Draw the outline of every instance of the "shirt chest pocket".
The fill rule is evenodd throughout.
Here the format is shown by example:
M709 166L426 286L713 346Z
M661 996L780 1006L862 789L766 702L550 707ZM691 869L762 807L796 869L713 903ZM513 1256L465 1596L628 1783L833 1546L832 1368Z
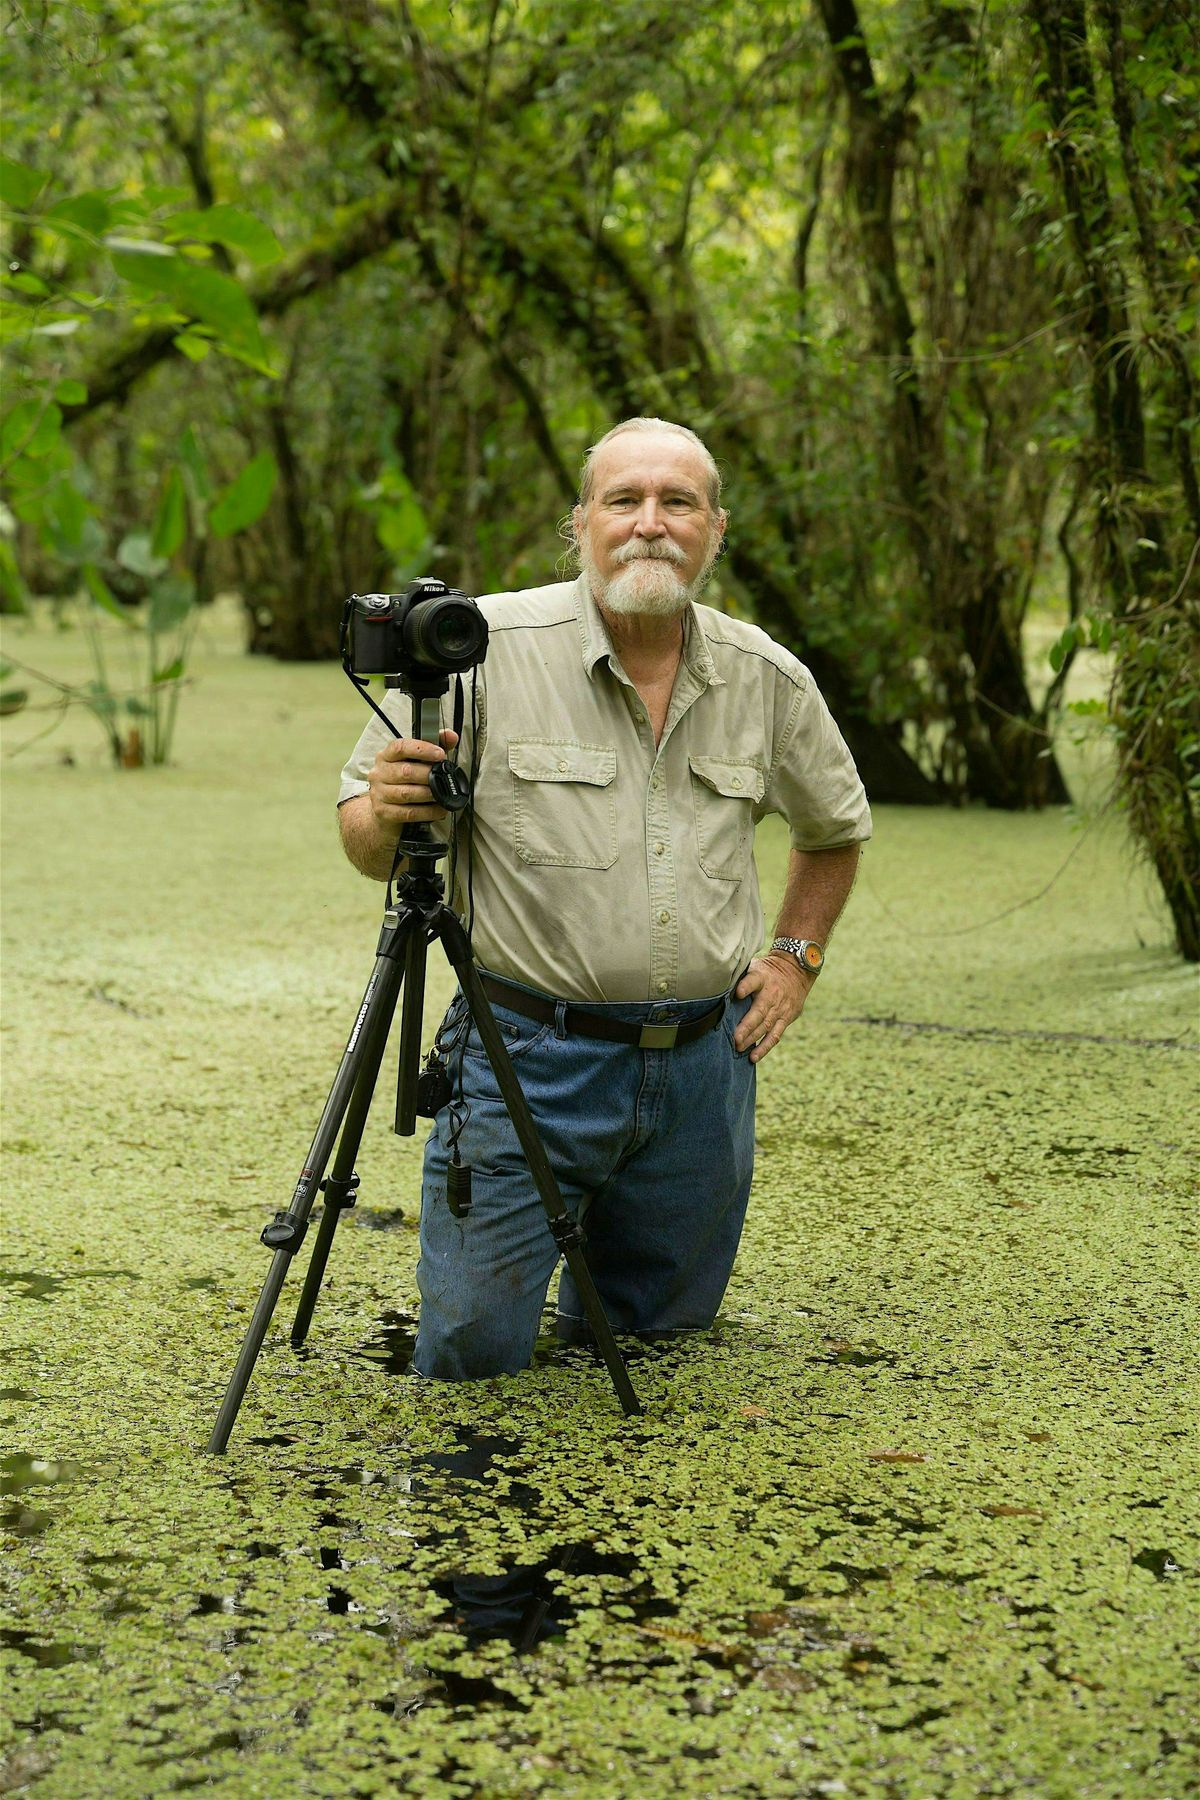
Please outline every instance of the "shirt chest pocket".
M518 856L527 864L600 869L609 868L618 857L614 783L616 772L615 748L545 740L510 741L508 754L511 775L514 841Z
M762 769L755 763L691 754L689 760L698 845L698 860L703 871L714 879L740 881L746 873L752 852L754 807L763 797L766 783Z

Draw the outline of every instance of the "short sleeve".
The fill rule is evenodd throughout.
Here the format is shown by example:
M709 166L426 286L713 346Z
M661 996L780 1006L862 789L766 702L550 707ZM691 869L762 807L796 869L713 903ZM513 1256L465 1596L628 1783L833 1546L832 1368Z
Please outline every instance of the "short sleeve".
M789 821L792 847L802 851L841 847L869 839L873 829L866 793L848 748L810 674L805 670L776 749L761 810L778 812Z
M374 714L370 714L368 721L342 771L337 805L368 791L368 775L380 750L390 741L386 728ZM411 701L396 690L385 693L381 708L395 723L397 732L403 734L410 729Z

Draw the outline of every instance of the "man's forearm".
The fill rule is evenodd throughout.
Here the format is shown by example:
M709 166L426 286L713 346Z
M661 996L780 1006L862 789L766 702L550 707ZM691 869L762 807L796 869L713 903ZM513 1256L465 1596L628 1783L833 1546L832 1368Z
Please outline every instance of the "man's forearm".
M391 871L398 831L389 840L375 819L369 794L364 794L343 803L337 813L343 847L348 858L359 871L372 879L386 881Z
M806 852L791 848L787 884L774 936L814 939L821 944L826 943L853 887L862 847L858 843L831 849Z

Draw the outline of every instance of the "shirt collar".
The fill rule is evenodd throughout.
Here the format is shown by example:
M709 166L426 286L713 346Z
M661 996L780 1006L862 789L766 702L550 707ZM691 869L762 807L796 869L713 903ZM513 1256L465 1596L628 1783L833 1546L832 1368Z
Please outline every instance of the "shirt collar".
M574 603L581 634L582 660L585 674L591 680L598 662L616 656L607 625L594 600L586 576L581 573L574 584ZM717 672L704 630L699 609L689 602L683 615L684 627L683 659L689 670L702 686L725 685L725 680Z

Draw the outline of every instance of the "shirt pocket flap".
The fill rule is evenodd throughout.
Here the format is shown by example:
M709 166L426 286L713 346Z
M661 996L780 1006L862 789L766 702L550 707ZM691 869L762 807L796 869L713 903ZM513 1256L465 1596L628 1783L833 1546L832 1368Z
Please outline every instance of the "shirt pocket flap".
M525 780L553 782L581 782L600 787L608 786L616 775L616 750L612 748L558 742L525 740L509 742L509 766L512 773Z
M755 804L762 800L765 790L765 778L762 769L755 763L708 756L690 755L689 762L692 773L704 784L718 794L729 798L749 800Z

